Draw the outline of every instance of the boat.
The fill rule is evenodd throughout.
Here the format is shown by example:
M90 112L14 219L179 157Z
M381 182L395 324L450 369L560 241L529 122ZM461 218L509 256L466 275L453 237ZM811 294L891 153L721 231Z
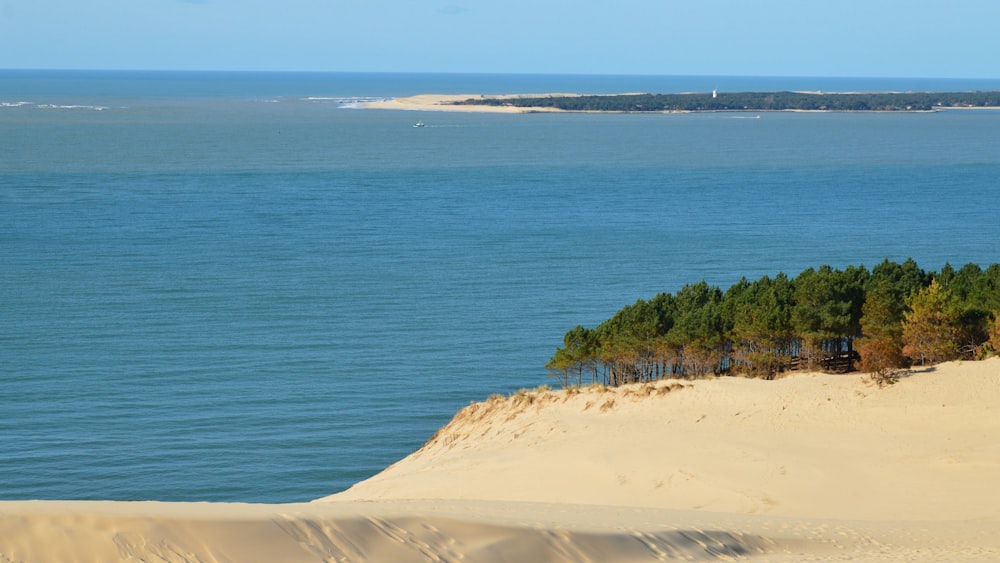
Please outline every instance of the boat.
M423 121L419 121L412 126L415 128L420 128L425 127L425 125Z

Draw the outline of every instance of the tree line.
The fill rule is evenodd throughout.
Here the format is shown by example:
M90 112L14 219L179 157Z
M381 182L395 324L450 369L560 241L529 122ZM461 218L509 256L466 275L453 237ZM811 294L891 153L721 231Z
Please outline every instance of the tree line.
M779 91L768 92L645 94L517 97L513 98L476 98L453 103L460 105L481 105L548 108L575 111L651 112L684 111L767 111L790 110L815 111L930 111L938 109L964 107L1000 107L1000 91L938 92L816 93Z
M739 375L771 379L785 370L796 369L847 371L859 368L885 382L899 369L962 358L978 359L1000 351L1000 264L993 263L985 269L972 262L957 270L947 263L939 272L924 272L912 258L900 264L887 259L869 270L863 266L808 268L792 279L783 273L749 282L745 277L725 291L704 281L686 285L675 294L663 293L624 307L593 329L577 326L568 331L546 367L564 386L588 382L615 385L674 377L694 378L712 374Z

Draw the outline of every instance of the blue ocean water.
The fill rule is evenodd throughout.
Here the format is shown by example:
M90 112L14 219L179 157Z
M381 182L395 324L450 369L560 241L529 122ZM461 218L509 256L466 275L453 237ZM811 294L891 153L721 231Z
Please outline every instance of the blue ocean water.
M999 261L1000 236L1000 111L951 111L929 114L691 114L687 115L479 114L361 110L351 107L357 100L424 93L585 92L748 90L934 90L997 89L1000 81L705 77L188 73L1 71L0 87L0 498L285 502L309 500L339 491L410 453L468 402L547 382L544 365L569 327L595 325L628 303L702 279L726 287L739 279L827 264L839 267L912 257L924 268Z

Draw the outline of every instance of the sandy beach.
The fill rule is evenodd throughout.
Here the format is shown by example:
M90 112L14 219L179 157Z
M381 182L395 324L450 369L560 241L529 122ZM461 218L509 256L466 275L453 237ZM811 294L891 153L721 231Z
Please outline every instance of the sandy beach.
M269 505L200 503L25 501L0 502L0 561L654 561L658 560L863 561L996 561L1000 553L1000 358L977 362L956 362L914 370L894 385L879 389L863 375L796 374L774 381L728 378L603 388L524 392L469 405L415 453L345 492L304 504Z
M424 111L473 112L507 113L562 112L559 108L545 107L525 107L485 105L454 105L455 103L473 99L485 98L498 99L509 99L521 97L565 96L574 96L579 94L557 93L543 94L519 95L518 94L500 95L462 94L453 95L439 94L423 94L414 96L367 102L361 105L366 109L411 110Z

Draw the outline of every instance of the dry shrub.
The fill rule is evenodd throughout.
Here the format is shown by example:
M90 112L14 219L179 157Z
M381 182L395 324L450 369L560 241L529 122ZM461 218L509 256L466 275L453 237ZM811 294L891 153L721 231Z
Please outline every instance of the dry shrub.
M899 340L890 336L884 336L876 338L866 338L861 340L858 350L861 357L861 369L869 374L872 380L880 387L897 382L900 370L905 366L902 344Z
M690 387L690 385L676 382L663 387L659 390L659 394L666 394L666 393L685 388Z
M605 412L610 409L614 407L615 403L615 397L608 398L601 406L600 409L601 412Z
M593 383L585 388L588 392L605 393L607 392L612 388L602 383Z
M543 385L533 390L523 389L519 390L508 398L509 403L507 421L512 420L525 411L528 407L533 406L540 407L548 403L555 402L559 394L552 391L548 385Z
M624 386L621 394L623 398L640 399L656 396L663 396L675 390L681 389L690 386L679 382L667 383L652 381L637 385Z
M536 399L535 393L526 389L521 389L509 397L513 407L517 408L527 406L533 404Z
M474 426L496 415L506 414L505 422L512 420L522 413L530 406L534 405L540 407L545 404L556 401L560 393L552 392L548 385L543 385L533 390L521 389L508 396L496 393L490 395L484 402L473 402L456 413L449 423L442 427L423 445L422 449L436 443L446 446L451 446L456 442L469 437L470 432L465 426Z
M625 398L642 398L647 397L653 393L655 386L655 382L646 382L648 383L628 385L623 388L622 395Z
M484 403L473 403L458 411L446 427L462 422L474 422L480 420L486 412L492 410L488 404Z

